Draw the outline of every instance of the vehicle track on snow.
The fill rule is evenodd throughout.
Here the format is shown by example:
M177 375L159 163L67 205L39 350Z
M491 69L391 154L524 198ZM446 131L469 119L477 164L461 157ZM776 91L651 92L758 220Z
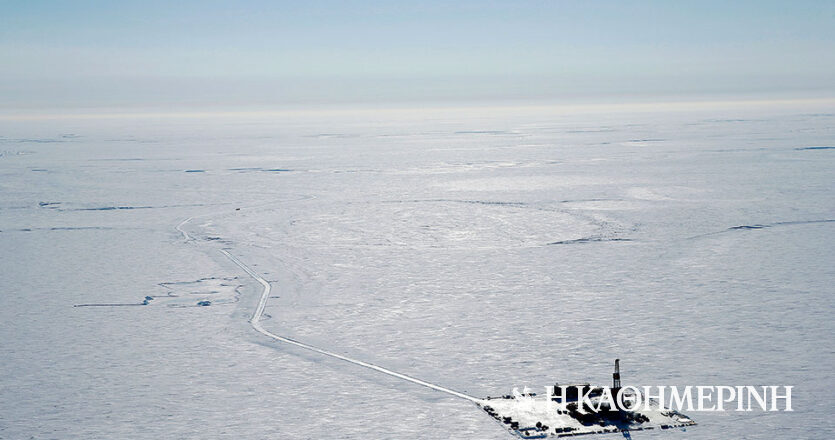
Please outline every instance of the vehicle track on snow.
M382 367L378 365L349 357L302 342L270 332L263 327L261 322L271 291L271 283L265 279L236 257L226 250L220 249L221 253L261 285L263 289L257 307L253 312L249 321L252 328L261 334L274 340L292 345L317 353L363 367L409 382L454 396L477 404L480 399L451 389ZM175 229L182 234L184 241L190 241L192 237L182 228L194 217L189 217L178 224Z

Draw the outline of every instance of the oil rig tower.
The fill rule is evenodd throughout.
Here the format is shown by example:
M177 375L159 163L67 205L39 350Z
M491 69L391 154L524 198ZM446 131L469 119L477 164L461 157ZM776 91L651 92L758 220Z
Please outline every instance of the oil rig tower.
M621 382L619 364L619 359L615 359L615 366L613 376L613 383L612 392L614 396L617 396L617 392L621 389Z

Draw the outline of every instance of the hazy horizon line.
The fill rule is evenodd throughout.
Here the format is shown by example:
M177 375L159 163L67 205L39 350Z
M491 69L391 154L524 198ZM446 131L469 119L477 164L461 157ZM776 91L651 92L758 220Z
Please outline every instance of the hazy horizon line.
M436 102L419 104L414 102L390 103L333 103L326 105L298 105L278 106L274 105L230 106L151 106L145 107L127 106L50 108L20 110L0 109L0 120L13 121L63 119L127 119L162 118L265 117L271 116L340 115L368 113L414 114L424 112L482 112L537 111L555 114L621 112L684 111L714 109L795 107L822 106L835 106L835 95L823 97L747 98L738 96L724 99L709 96L702 99L637 99L631 100L544 102L532 100L485 100L481 102Z

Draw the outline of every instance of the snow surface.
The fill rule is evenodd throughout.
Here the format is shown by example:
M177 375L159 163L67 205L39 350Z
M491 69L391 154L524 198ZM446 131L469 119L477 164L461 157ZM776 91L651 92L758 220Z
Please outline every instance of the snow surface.
M260 325L268 332L472 396L495 395L515 386L540 387L557 382L607 383L612 359L622 358L624 385L794 385L794 413L689 413L700 425L686 431L632 433L640 438L803 438L832 436L833 388L833 235L835 207L832 148L835 119L830 109L809 105L717 107L702 106L693 111L569 113L537 109L494 109L200 117L0 120L0 438L508 438L508 433L469 401L265 337L249 325L264 288L220 251L229 252L272 286ZM92 303L140 303L147 295L156 298L143 307L72 307ZM195 303L212 299L211 307L178 307Z

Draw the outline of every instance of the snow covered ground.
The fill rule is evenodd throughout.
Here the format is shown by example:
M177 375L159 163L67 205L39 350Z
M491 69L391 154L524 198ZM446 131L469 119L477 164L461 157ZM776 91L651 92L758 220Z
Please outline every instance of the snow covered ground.
M830 104L700 105L690 109L568 111L544 108L498 108L162 117L0 120L0 438L508 438L508 433L469 401L267 338L249 324L263 287L220 251L225 250L272 284L261 325L263 330L477 397L501 394L518 385L538 388L558 382L608 383L612 359L622 358L624 385L794 385L793 413L689 413L700 425L684 432L640 432L635 438L800 438L833 436L833 346L835 194L835 115ZM92 303L141 303L147 295L155 298L143 307L72 307Z

